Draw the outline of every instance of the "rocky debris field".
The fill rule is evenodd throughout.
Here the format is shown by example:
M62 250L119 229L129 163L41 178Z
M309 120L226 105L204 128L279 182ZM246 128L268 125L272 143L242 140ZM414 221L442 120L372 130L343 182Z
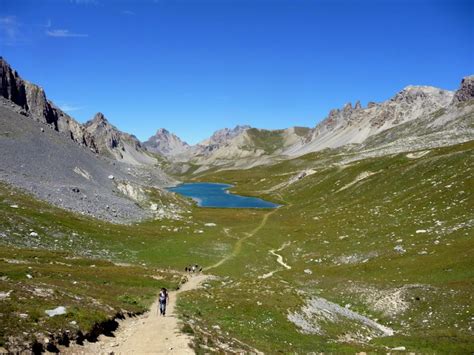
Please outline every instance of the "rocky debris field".
M0 180L23 189L42 199L62 208L100 219L121 223L139 220L146 218L153 218L155 214L150 205L146 208L140 205L140 201L131 194L124 193L120 188L124 184L137 187L143 186L159 188L174 182L159 169L148 166L140 166L124 164L98 155L87 148L77 144L62 133L54 130L48 125L30 119L22 115L23 109L2 98L0 104L0 173Z

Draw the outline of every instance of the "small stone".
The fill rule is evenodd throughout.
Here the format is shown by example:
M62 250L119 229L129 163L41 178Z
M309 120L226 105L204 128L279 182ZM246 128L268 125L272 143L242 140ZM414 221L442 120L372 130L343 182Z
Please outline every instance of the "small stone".
M390 350L395 351L406 351L406 350L405 346L400 346L398 347L393 348Z
M394 247L394 250L400 253L404 253L407 251L400 245L398 245Z
M63 306L60 306L52 310L45 310L45 312L49 317L53 317L57 315L62 315L67 313L66 310L67 309Z

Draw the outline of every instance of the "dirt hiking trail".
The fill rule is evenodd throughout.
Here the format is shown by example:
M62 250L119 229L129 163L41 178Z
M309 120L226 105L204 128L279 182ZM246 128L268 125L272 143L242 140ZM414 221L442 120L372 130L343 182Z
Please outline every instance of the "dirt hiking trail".
M204 271L208 271L208 270L216 268L220 266L232 258L238 255L241 251L243 242L248 239L252 237L260 231L266 224L270 216L278 210L275 209L265 214L258 226L249 233L244 237L240 238L236 243L231 253L222 259L218 262L214 264L204 268Z
M212 276L202 274L196 275L187 274L188 280L179 290L169 292L169 300L165 318L159 315L157 298L151 307L150 311L140 317L128 318L120 322L119 328L114 333L114 337L100 336L97 342L91 343L86 341L83 346L77 345L61 349L61 353L66 354L168 354L196 354L190 346L192 341L191 337L181 332L178 318L175 313L175 304L177 296L182 292L197 289L203 281ZM205 271L218 267L240 253L243 242L257 234L266 224L269 217L278 210L274 209L264 215L260 223L251 231L237 241L231 253L212 265L204 268Z
M128 318L120 322L119 328L114 333L115 337L100 336L97 342L93 343L85 342L84 346L75 345L60 351L64 354L150 354L196 354L189 346L193 339L180 331L179 320L175 314L175 306L177 295L183 292L190 290L197 289L203 281L210 276L204 275L188 275L188 281L177 291L173 291L169 292L169 303L167 306L165 317L159 315L158 308L158 300L155 300L150 311L140 317L132 318Z

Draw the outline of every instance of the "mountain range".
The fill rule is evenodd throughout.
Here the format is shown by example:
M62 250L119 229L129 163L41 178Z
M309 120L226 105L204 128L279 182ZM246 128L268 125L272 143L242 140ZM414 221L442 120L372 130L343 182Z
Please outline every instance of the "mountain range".
M314 127L294 127L278 130L257 129L247 125L221 129L197 145L190 145L162 127L145 142L141 142L134 136L119 130L100 112L85 124L81 124L49 100L42 88L23 79L4 59L0 57L0 106L3 132L0 137L2 180L25 189L54 204L86 214L115 221L128 221L151 216L150 210L139 205L146 199L144 190L151 186L166 194L163 188L177 182L170 174L197 174L210 169L248 168L264 164L269 164L326 149L338 149L344 151L348 159L355 160L369 156L385 155L403 151L449 145L472 140L474 136L473 117L474 75L463 78L459 89L455 92L428 86L408 86L388 100L380 103L369 102L366 108L358 102L330 111L327 117ZM19 160L19 154L24 161L20 169L11 163ZM19 126L24 131L23 135L17 130ZM24 140L27 131L30 138Z
M360 352L428 352L469 353L472 348L472 280L473 242L472 193L474 145L474 76L465 76L456 92L425 86L408 86L384 102L350 103L332 111L316 126L269 130L243 125L222 129L192 146L162 127L145 142L117 128L100 111L82 125L48 99L42 88L23 79L4 59L0 60L0 352L125 353L156 350L157 344L172 350L189 350L187 344L175 345L187 333L196 353L269 353ZM232 185L228 192L256 197L278 204L278 208L202 208L167 188L183 182L201 182L200 187L216 182ZM165 325L156 315L154 299L161 288L180 289L178 308L165 319L180 318L156 339L156 322ZM184 272L189 264L200 266L205 274Z

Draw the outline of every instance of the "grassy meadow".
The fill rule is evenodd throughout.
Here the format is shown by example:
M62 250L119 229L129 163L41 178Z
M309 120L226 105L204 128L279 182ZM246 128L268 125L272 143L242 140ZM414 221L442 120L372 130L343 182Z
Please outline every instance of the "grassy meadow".
M276 210L226 209L187 207L180 220L157 220L128 225L116 225L79 216L35 200L30 196L4 185L0 185L0 292L11 293L0 302L0 342L5 343L8 337L24 331L26 337L56 329L83 330L121 310L136 312L144 311L160 286L176 287L185 266L196 263L205 267L207 274L216 276L201 289L183 294L178 305L187 331L196 334L198 352L218 347L218 343L234 343L243 349L255 348L268 353L287 352L382 350L403 346L411 352L473 352L473 275L473 154L474 142L411 154L401 154L350 162L350 156L339 151L325 151L278 163L246 170L211 172L196 176L184 176L187 181L214 181L234 184L233 192L264 198L284 205ZM394 336L381 336L354 320L343 316L324 317L316 313L311 321L320 329L309 333L288 319L290 314L301 314L310 299L322 298L393 329ZM50 318L43 311L59 305L67 306L68 314Z

